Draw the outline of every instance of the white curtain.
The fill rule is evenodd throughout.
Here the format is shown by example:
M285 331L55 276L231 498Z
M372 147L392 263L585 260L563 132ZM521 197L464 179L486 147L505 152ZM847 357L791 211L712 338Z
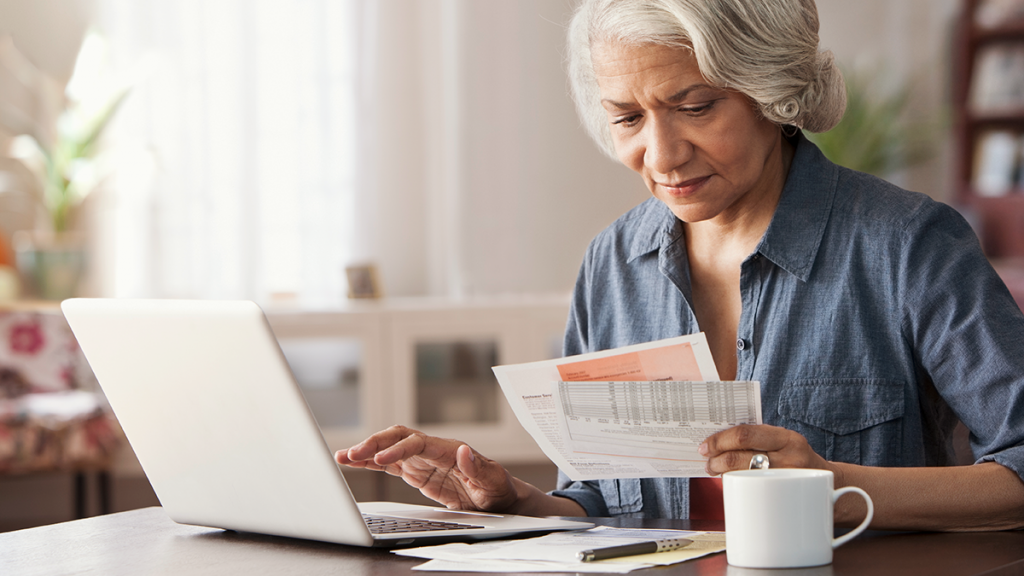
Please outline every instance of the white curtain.
M130 151L117 169L107 216L108 292L121 297L247 298L263 302L285 299L308 305L330 305L345 297L344 267L352 257L356 194L362 147L357 145L370 102L359 95L368 51L361 49L360 31L372 16L372 1L345 0L98 0L98 29L108 40L112 66L121 77L131 77L131 92L112 129L117 148Z
M603 158L582 131L568 96L562 61L565 23L576 0L99 0L99 29L108 39L115 70L132 79L133 92L118 115L110 143L143 159L116 165L113 202L104 202L98 218L96 253L110 261L92 263L102 284L93 292L115 296L274 299L274 295L293 295L301 307L330 306L345 300L344 265L370 261L378 266L384 295L458 297L569 291L583 253L592 235L648 195L641 182L623 166Z

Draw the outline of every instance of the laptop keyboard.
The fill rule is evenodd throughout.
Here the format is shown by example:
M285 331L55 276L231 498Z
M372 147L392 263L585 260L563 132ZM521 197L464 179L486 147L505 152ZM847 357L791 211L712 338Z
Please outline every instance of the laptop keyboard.
M386 534L412 532L453 530L480 529L484 526L449 522L434 521L369 515L363 513L363 518L372 534Z

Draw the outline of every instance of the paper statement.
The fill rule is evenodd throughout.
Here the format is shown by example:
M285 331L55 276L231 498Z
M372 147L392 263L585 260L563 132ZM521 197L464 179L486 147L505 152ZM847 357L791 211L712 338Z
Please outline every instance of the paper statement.
M710 434L742 423L761 424L760 384L753 382L720 382L704 333L542 362L494 367L495 374L517 418L549 458L573 480L651 477L705 477L704 459L697 453L697 446Z

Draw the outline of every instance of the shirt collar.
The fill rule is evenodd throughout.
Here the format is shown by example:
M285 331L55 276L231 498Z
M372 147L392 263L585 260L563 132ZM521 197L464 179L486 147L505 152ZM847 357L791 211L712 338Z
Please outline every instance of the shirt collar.
M638 207L637 222L627 262L630 262L639 257L667 246L679 239L683 234L682 224L665 204L653 196Z
M808 279L816 257L832 207L838 183L839 169L824 156L816 146L799 133L795 142L796 150L780 200L772 219L756 251L776 264L804 281Z
M795 138L795 153L779 203L767 230L755 251L804 281L809 277L833 202L838 180L838 167L827 159L801 132ZM671 244L683 236L683 226L664 203L652 197L641 205L628 261Z

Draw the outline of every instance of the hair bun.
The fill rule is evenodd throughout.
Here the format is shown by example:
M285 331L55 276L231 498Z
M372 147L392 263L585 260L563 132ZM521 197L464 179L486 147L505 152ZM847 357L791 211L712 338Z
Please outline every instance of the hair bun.
M845 112L847 101L845 82L831 51L823 51L818 54L817 61L817 73L805 92L804 114L793 124L807 131L816 133L825 132L836 126L841 120Z

